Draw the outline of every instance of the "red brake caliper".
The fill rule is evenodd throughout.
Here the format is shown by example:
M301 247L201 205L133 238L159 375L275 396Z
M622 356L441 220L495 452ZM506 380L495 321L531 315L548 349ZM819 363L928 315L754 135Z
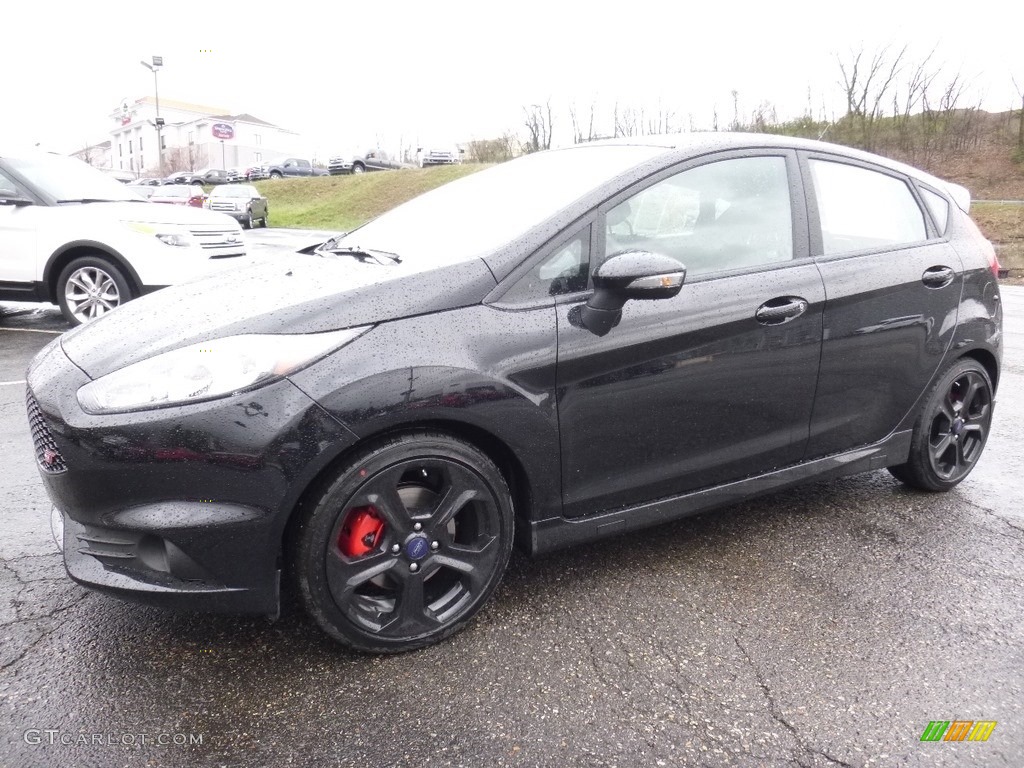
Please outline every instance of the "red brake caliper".
M369 554L378 546L385 530L385 524L374 506L365 506L351 509L342 526L338 539L338 546L342 553L349 557L359 557Z

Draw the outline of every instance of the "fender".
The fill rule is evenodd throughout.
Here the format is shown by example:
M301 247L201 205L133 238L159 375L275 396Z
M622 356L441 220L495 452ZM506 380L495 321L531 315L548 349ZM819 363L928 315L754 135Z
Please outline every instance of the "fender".
M85 249L98 252L110 258L114 263L126 276L138 294L143 292L143 284L137 273L121 253L102 242L90 240L75 240L62 245L53 252L48 259L43 271L42 281L46 288L49 299L55 300L56 296L52 288L53 284L63 266L58 267L63 255L74 249Z

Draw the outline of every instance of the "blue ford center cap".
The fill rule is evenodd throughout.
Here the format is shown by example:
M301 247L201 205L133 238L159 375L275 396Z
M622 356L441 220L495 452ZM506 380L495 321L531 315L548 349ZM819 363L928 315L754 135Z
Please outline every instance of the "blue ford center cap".
M427 540L421 537L416 537L407 542L406 547L406 553L409 558L413 560L418 560L425 556L429 550L429 546Z

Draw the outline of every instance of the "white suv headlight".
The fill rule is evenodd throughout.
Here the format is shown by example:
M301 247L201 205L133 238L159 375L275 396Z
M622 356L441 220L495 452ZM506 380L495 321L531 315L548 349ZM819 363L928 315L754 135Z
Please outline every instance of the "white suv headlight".
M186 226L174 224L156 224L148 222L123 221L124 226L136 233L144 235L152 235L162 242L170 246L185 247L197 244Z
M220 338L170 351L130 365L84 385L77 392L78 402L87 413L97 414L151 409L218 398L261 386L289 375L348 343L366 331L370 325L338 331L298 335L242 335Z

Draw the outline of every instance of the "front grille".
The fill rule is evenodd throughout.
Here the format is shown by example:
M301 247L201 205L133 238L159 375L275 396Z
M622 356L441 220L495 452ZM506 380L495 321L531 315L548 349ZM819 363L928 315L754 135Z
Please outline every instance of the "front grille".
M236 209L235 204L231 202L217 202L215 201L210 203L210 209L218 211L230 211L234 212Z
M28 419L38 464L44 472L55 474L67 471L67 466L63 457L59 451L36 400L30 391L26 389L26 402L28 414Z
M213 251L215 255L229 253L236 255L245 255L244 243L237 231L232 229L208 228L194 228L190 230L191 235L196 239L202 249L209 251Z

